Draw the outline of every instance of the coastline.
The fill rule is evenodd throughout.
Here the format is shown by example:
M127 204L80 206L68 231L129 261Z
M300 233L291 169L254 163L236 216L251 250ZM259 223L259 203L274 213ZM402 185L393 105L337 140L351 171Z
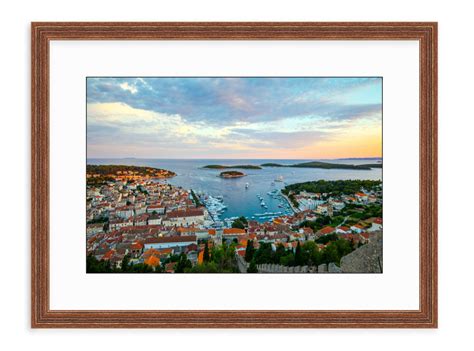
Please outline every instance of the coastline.
M281 196L287 201L294 213L298 213L301 212L297 207L296 209L291 201L285 194L281 193Z

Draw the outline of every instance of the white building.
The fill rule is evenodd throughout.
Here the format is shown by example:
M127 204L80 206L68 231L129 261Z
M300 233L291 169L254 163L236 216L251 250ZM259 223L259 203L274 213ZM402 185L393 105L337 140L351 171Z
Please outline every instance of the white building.
M205 218L203 209L187 209L185 210L179 210L168 212L165 219L161 222L167 226L182 226L201 225L205 222Z
M151 214L148 218L148 225L160 225L162 222L162 217L160 215L156 214Z
M125 206L117 208L116 207L115 215L122 218L126 219L133 216L134 215L134 211L133 207L129 206Z
M161 205L149 205L146 210L147 213L151 213L156 212L158 214L164 214L165 212L165 207Z
M152 238L145 241L144 246L145 251L151 248L158 249L170 248L179 247L185 247L191 244L197 244L197 238L194 234L193 236L174 236L164 237Z

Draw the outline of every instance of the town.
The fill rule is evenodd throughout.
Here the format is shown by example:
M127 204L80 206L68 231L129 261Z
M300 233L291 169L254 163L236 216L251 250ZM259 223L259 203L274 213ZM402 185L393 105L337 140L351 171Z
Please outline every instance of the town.
M382 230L382 185L380 181L358 180L318 181L287 185L279 194L286 199L292 210L290 214L273 217L264 223L243 216L230 221L218 222L206 206L203 195L197 195L192 191L168 184L166 179L175 175L170 171L138 167L118 166L87 166L87 222L86 229L87 273L334 273L347 272L370 273L382 272L381 250Z

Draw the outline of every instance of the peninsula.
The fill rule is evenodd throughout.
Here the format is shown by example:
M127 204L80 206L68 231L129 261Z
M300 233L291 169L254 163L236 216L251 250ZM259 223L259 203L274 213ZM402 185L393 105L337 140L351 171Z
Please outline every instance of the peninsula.
M124 165L87 165L86 169L87 185L99 185L110 181L123 180L130 181L135 180L157 178L161 179L166 178L170 178L176 176L176 173L168 170L149 167L132 166Z

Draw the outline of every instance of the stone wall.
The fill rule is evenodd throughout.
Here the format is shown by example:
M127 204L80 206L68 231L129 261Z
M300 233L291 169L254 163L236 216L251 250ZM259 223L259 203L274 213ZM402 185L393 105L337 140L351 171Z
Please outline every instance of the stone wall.
M383 243L382 232L375 232L369 243L355 250L341 259L341 271L344 273L383 273Z
M324 264L317 266L298 266L290 267L274 264L265 264L257 265L258 272L261 273L382 273L383 269L382 245L383 243L382 236L382 232L375 232L369 243L364 245L342 258L340 267L334 263Z
M302 266L298 266L290 267L281 265L273 264L260 264L262 265L257 265L258 272L261 273L312 273L316 273L317 271L317 267Z

